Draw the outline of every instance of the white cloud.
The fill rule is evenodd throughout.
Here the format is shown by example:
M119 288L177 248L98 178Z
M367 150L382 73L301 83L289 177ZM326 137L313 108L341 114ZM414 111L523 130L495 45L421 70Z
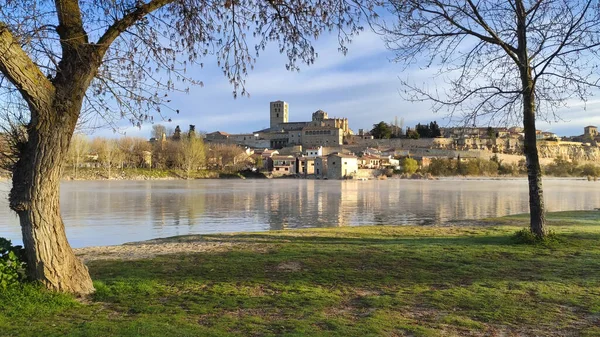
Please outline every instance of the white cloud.
M181 110L180 115L166 117L176 118L168 126L195 124L197 129L209 132L219 130L234 133L247 133L269 126L269 101L284 100L290 103L290 121L310 120L310 114L318 109L326 110L330 116L347 117L351 128L355 130L361 128L368 129L381 120L389 122L396 116L404 119L406 127L437 120L440 125L449 124L443 113L435 114L431 112L431 104L427 102L407 102L399 93L401 85L399 78L409 79L412 83L442 90L446 87L443 78L437 76L437 69L427 69L409 68L404 71L402 66L389 62L392 54L386 50L379 36L366 31L354 40L346 57L337 51L337 39L333 36L326 36L315 43L319 56L314 65L301 67L301 72L285 71L286 56L281 54L272 46L262 53L253 71L249 73L246 84L251 97L233 98L232 87L221 73L213 60L206 60L205 69L195 69L191 71L194 77L204 81L205 87L192 87L189 94L175 93L171 95L173 108ZM538 122L539 129L549 129L560 134L580 134L584 125L600 125L600 100L588 101L585 111L581 102L571 102L570 108L559 111L563 121L556 123ZM145 126L140 129L127 127L127 135L149 136L151 128Z

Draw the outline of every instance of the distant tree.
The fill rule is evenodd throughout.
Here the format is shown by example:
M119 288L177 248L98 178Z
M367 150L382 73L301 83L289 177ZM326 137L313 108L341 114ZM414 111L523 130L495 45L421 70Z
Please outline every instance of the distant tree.
M428 125L421 125L420 123L415 126L415 131L419 134L419 138L431 138L431 132Z
M396 60L408 65L415 62L437 68L440 75L447 78L436 81L450 86L442 90L419 87L403 81L409 99L416 101L431 100L435 111L446 107L452 116L460 115L466 124L475 124L478 119L500 119L511 122L520 118L524 127L524 153L526 157L529 189L530 231L539 238L547 235L542 183L542 174L536 142L536 117L550 116L571 99L584 100L600 87L599 59L600 47L600 8L596 0L527 1L519 0L482 0L478 1L430 0L390 0L389 7L395 17L392 25L384 27L388 47L396 51Z
M410 174L411 174L415 173L418 169L418 163L415 159L407 157L403 159L401 164L403 173Z
M406 134L406 138L411 139L418 139L420 138L420 134L416 131L409 128L407 128Z
M101 165L107 169L107 178L111 179L112 168L115 164L119 165L123 162L123 157L122 153L119 148L118 139L109 139L101 137L93 139L92 146L93 150L98 154L98 159Z
M415 131L419 134L420 138L431 138L440 137L441 135L441 131L437 123L438 122L433 121L428 124L422 125L420 123L416 125Z
M76 179L78 178L78 170L81 164L89 153L90 147L90 142L84 134L77 133L72 137L71 142L69 153L70 158L73 171L73 178Z
M178 141L181 140L181 130L179 126L180 125L177 125L174 131L172 138L174 141Z
M583 176L596 177L600 177L600 166L590 163L588 163L581 166L581 172Z
M206 160L204 143L202 139L193 135L187 134L179 143L178 161L181 169L186 173L186 178L189 179L192 172L197 171L200 167L204 165Z
M401 138L403 135L403 128L404 120L402 117L399 122L397 115L393 121L390 125L392 131L391 138Z
M162 140L163 134L166 136L167 134L167 130L165 126L161 124L154 124L152 127L151 137L154 138L159 141Z
M123 155L123 162L125 166L133 168L139 168L145 166L145 160L146 156L151 150L151 145L146 139L137 137L123 137L118 140L119 149Z
M388 124L383 121L382 121L377 124L376 125L375 123L373 128L370 132L372 136L376 139L390 139L392 135L392 129Z
M427 168L428 172L435 176L450 176L456 174L456 161L451 159L441 158L433 158Z
M433 138L437 137L441 137L441 130L439 126L436 121L432 121L434 122L430 122L430 124L429 128L431 133L431 137Z

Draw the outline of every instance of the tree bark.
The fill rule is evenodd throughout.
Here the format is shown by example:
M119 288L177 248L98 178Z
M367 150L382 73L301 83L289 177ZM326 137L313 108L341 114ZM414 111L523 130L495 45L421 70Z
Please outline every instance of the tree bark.
M32 119L28 127L28 141L24 144L13 174L13 185L10 195L10 207L19 215L27 261L28 276L34 280L38 280L49 289L83 295L92 293L94 289L87 267L75 255L66 238L65 229L60 212L59 187L63 166L81 106L81 102L62 102L55 103L49 111L32 111Z
M539 238L544 237L547 233L545 222L545 211L543 194L541 166L539 160L537 145L535 119L535 104L533 94L529 94L525 93L523 102L524 106L524 131L525 135L524 144L524 151L526 159L527 167L529 191L530 225L530 229L533 234Z
M527 12L522 0L515 1L517 18L517 31L518 43L517 54L519 71L522 87L523 109L523 121L525 138L524 141L524 152L526 161L528 176L530 219L530 230L536 237L541 238L547 234L547 230L545 224L545 212L543 194L541 165L540 167L537 145L535 120L536 116L535 93L535 84L532 74L531 61L528 54L527 43Z

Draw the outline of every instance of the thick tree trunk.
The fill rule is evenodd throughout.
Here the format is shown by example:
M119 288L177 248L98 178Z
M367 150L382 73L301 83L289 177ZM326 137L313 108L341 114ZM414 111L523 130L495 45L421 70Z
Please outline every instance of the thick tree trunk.
M545 213L542 182L542 177L541 166L539 160L536 136L535 113L535 102L532 90L526 90L523 101L524 107L523 115L525 137L524 142L524 153L526 158L529 189L530 226L531 232L539 238L543 237L548 233L545 224Z
M38 280L49 289L83 295L95 291L87 268L75 255L66 238L64 225L60 212L59 187L63 165L79 112L80 104L70 104L58 104L50 111L39 113L32 110L32 119L28 127L28 140L23 148L13 174L13 186L10 196L10 205L19 215L27 258L28 274L31 279Z

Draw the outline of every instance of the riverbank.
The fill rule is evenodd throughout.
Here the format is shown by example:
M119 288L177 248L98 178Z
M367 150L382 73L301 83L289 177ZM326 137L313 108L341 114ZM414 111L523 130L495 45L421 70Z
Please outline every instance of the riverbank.
M158 169L134 168L115 169L111 171L110 179L107 170L94 168L80 168L76 173L72 170L65 170L63 177L64 180L81 180L86 181L105 180L169 180L202 179L254 179L267 178L263 173L249 171L231 172L216 170L201 170L188 173L181 170L170 169L166 170Z
M120 246L79 249L76 253L86 259L97 290L96 294L82 302L67 295L52 294L31 286L0 293L0 332L10 336L46 335L50 336L419 336L600 336L600 211L552 213L548 217L555 238L544 245L519 244L512 236L517 230L526 226L527 216L515 216L443 226L409 227L376 226L175 237Z

